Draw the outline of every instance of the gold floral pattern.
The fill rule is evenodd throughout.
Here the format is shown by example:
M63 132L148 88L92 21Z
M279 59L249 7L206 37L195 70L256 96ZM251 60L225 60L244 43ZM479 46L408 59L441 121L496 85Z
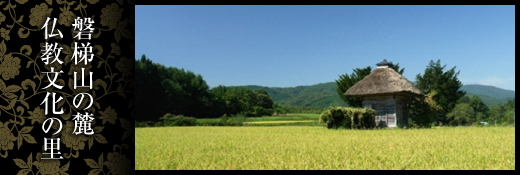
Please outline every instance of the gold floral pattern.
M60 162L59 160L47 159L41 159L42 155L41 153L37 153L36 160L39 160L37 164L35 164L41 174L46 175L59 175L60 173Z
M121 151L115 152L108 150L122 145L129 150L128 143L133 144L133 104L133 89L131 76L134 63L130 56L134 56L133 49L134 35L134 7L127 7L132 1L117 0L113 1L101 1L97 0L77 1L52 0L38 1L19 0L13 1L0 0L0 79L0 157L0 163L8 173L53 175L84 174L84 168L92 167L90 174L133 174L133 154L123 155ZM63 48L57 58L64 63L55 62L45 65L41 59L43 46L44 32L51 33L41 29L49 17L47 24L49 30L54 26L53 35L61 32L63 37L57 36L44 40L50 44L58 43ZM89 42L94 55L93 60L86 65L82 64L76 65L71 59L74 54L74 41L79 44ZM72 25L77 17L90 18L95 22L91 25L94 30L90 40L76 38ZM95 116L90 128L94 130L94 135L73 134L75 129L74 116L78 113L83 114L87 112ZM44 149L44 138L60 138L59 151L63 159L57 160L41 159ZM44 89L50 83L45 72L50 72L52 66L55 72L63 71L54 83L65 87L61 89L52 87ZM48 107L42 107L46 92L55 92L56 98L63 97L55 106L58 112L63 108L64 114L51 114L54 108L52 96L47 99ZM58 133L59 122L52 123L50 132L42 132L42 125L45 120L52 117L59 119L63 125ZM77 109L74 105L80 99L72 99L82 91L92 95L93 99L84 99ZM73 89L74 71L77 75L76 83L84 82L86 86L92 85L92 89L80 87ZM86 76L90 76L89 72L93 72L93 82L86 81ZM86 160L95 156L100 158L94 162ZM90 102L94 104L88 109L83 108ZM85 75L81 74L81 68L85 68ZM49 74L52 81L55 74ZM116 107L109 105L122 103ZM69 165L74 168L69 171ZM49 114L45 115L45 108Z
M12 150L14 145L13 141L16 141L17 139L11 132L11 130L7 127L8 123L6 122L5 124L0 121L0 142L1 150L7 151L8 150Z
M110 105L105 111L99 111L99 112L102 116L99 118L103 120L102 124L104 125L107 121L112 124L115 124L117 118L117 114L114 108L113 110Z
M53 175L67 175L66 170L67 172L70 164L70 162L60 167L60 160L54 159L41 159L42 157L42 153L38 152L36 156L36 160L34 162L32 157L32 153L30 153L30 154L26 161L17 158L13 159L13 160L18 167L23 169L19 170L17 174L27 174L32 171L32 174ZM35 166L38 170L37 172L33 171L33 166Z
M33 110L35 111L28 111L28 112L30 115L29 119L31 119L31 124L34 124L36 122L43 124L44 120L48 118L45 116L45 112L43 108L41 110L39 105L38 107L37 107Z
M0 13L0 24L1 26L2 22L4 22L6 18L6 17L1 11Z
M127 155L123 155L117 152L113 152L115 153L108 153L107 160L108 158L108 162L107 165L111 172L116 175L125 175L130 174L131 168L131 164L130 160L125 156Z
M116 28L119 21L122 15L122 13L123 9L120 9L118 5L115 3L110 4L112 5L108 5L104 8L102 10L101 20L101 24L104 26L108 26L109 28L109 30L114 29Z
M76 15L70 11L66 11L62 12L59 16L58 23L65 26L71 26L71 25L74 21L74 20L76 17Z
M59 133L62 133L61 138L61 142L65 144L67 148L71 148L74 150L83 150L85 146L85 141L88 141L88 137L84 136L86 135L81 134L75 135L77 134L71 134L74 132L75 126L74 122L70 121L66 121L66 123L63 127L63 130Z
M100 0L88 0L86 1L92 4L94 4L98 2Z
M130 60L125 57L122 57L119 62L116 62L115 66L119 71L123 72L122 76L125 77L128 75L131 75L131 72L129 72L133 69L134 65L134 62Z
M39 28L43 27L43 26L47 19L47 17L49 17L52 10L53 10L52 8L48 8L47 4L43 3L39 4L41 5L36 5L35 7L30 10L31 14L30 17L29 15L30 20L29 24L33 26L37 26Z
M0 74L1 74L3 79L5 80L14 79L15 77L15 76L19 75L20 63L20 59L17 57L13 57L11 53L4 56L2 62L0 66Z
M23 4L27 2L29 0L17 0L15 1L21 4Z
M0 30L0 34L2 38L3 38L7 41L11 40L10 39L10 35L9 37L10 30L6 30L5 28L1 28Z
M134 174L133 173L134 168L132 166L132 161L127 156L122 154L122 150L123 148L127 148L128 150L128 145L124 144L122 144L122 146L115 144L113 148L114 152L109 152L107 158L109 160L105 161L104 162L104 158L103 153L100 155L97 162L95 160L87 158L88 159L84 159L86 163L89 167L94 168L88 173L91 174L97 174L101 172L103 174L126 175ZM104 168L104 166L108 166L109 172L105 173ZM116 151L117 148L119 148L119 152Z
M111 49L112 47L111 53L113 53L117 55L120 55L121 54L120 47L115 43L111 43Z

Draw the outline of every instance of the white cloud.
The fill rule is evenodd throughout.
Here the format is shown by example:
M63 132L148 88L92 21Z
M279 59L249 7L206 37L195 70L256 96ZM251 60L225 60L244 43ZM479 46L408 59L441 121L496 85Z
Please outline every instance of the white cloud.
M478 80L478 84L495 86L496 87L508 89L514 90L515 88L515 76L513 75L512 77L506 78L493 76L491 77L486 77L486 78L479 81Z
M484 79L479 81L479 84L488 85L492 85L496 86L497 85L504 84L508 81L504 78L496 77L488 77Z

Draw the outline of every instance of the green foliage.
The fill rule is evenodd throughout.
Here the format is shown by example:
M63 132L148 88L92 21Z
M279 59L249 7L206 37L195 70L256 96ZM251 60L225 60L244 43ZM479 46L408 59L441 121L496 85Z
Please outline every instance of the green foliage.
M273 102L265 90L260 89L256 90L252 90L244 87L231 87L219 86L212 89L211 88L210 93L212 97L213 107L213 113L220 116L226 114L231 115L235 115L241 113L248 117L252 117L269 116L273 114Z
M470 97L466 95L466 96L461 97L458 101L458 103L470 103Z
M182 115L178 115L176 116L171 114L167 114L160 118L160 122L158 122L160 126L197 126L197 124L198 124L196 119L192 117L186 117Z
M436 125L435 119L438 113L442 108L437 104L434 98L437 94L437 91L432 91L425 96L414 98L408 103L409 115L408 122L408 126L412 128L428 128L432 126L432 122Z
M219 121L207 121L199 122L199 126L243 126L246 119L246 117L242 115L237 115L231 116L223 115L220 119Z
M346 74L340 75L338 80L336 80L337 88L337 92L340 98L349 104L349 106L354 107L360 107L362 106L362 102L361 98L352 97L348 97L343 94L351 87L361 80L366 76L370 74L372 70L370 66L368 66L364 68L359 68L353 69L353 73L350 75Z
M511 99L513 100L510 100L506 103L502 105L498 106L494 106L490 108L488 121L490 124L494 124L499 125L497 124L507 125L511 125L515 123L515 99Z
M450 119L450 125L469 125L474 124L472 123L476 121L476 114L472 107L467 103L458 103L460 104L456 104L455 108L449 113L447 115L448 119Z
M457 105L460 107L458 109L457 106L453 109L449 118L452 120L451 125L465 124L472 125L480 125L480 122L487 121L488 119L489 108L488 107L480 98L478 95L474 95L470 98L469 96L465 96L460 99L459 100ZM466 110L470 111L468 109L464 109L466 105L458 105L460 104L466 104L470 107L471 107L473 112L464 114L464 115L460 116L456 116L454 115L459 115L462 111ZM463 119L462 122L458 121L459 119ZM469 114L472 114L473 116L468 117Z
M394 65L393 65L392 69L393 69L398 73L402 75L404 72L404 68L400 68L399 63L398 63Z
M273 113L274 111L273 115L286 115L287 113L287 108L283 107L276 103L273 103Z
M142 121L144 122L135 121L135 126L136 128L145 127L151 127L155 126L155 122L149 121Z
M478 95L473 95L475 96L472 96L468 104L471 106L476 113L480 113L484 115L488 115L487 114L489 110L489 107L485 104L483 102L479 97Z
M506 103L513 98L501 98L493 97L486 95L482 94L478 94L478 95L480 99L482 100L484 104L489 107L494 106L498 106ZM467 92L466 96L473 97L471 96L477 95L477 94L468 94Z
M161 116L168 112L168 105L165 91L161 84L161 79L158 72L157 65L153 64L151 60L147 59L145 55L143 55L140 60L136 60L135 65L135 97L136 107L135 111L136 121L151 121L153 122L158 121Z
M442 109L438 112L437 121L445 123L451 120L446 118L446 114L450 112L454 108L457 103L457 101L465 95L465 91L459 90L462 86L462 84L457 77L460 71L455 72L456 66L444 72L446 65L441 66L440 60L434 63L432 59L425 70L423 75L419 74L416 76L417 84L416 86L420 89L425 93L429 93L435 90L438 94L434 96L434 99Z
M136 70L136 119L138 121L158 121L160 116L166 113L170 113L174 115L182 115L198 117L203 117L210 114L209 87L203 79L201 75L196 75L192 72L172 67L166 67L160 64L154 63L143 55L140 60L136 60L135 68Z
M305 113L316 114L320 114L324 111L328 109L328 107L312 106L307 107L305 106L286 106L282 107L288 112L286 113Z
M162 85L166 93L168 101L169 106L168 107L173 114L181 115L180 114L189 116L198 117L204 117L211 113L207 110L210 108L209 103L210 96L209 91L209 87L203 79L201 75L197 75L190 71L186 71L183 69L179 69L172 67L166 67L162 65L158 65L159 75L162 80Z
M330 107L327 111L323 112L320 116L320 122L328 128L331 129L331 128L338 129L336 128L355 129L371 129L375 127L375 117L376 113L375 110L368 108L358 108L336 107Z
M247 116L257 116L270 115L274 112L273 107L273 102L268 93L263 89L253 90L244 87L240 88L230 88L222 86L214 88L210 91L208 86L201 76L189 71L172 67L167 67L160 64L154 63L143 55L140 60L136 60L135 68L136 70L136 121L147 121L158 122L160 116L166 113L170 113L173 115L180 115L191 116L197 118L216 118L225 114L234 115L241 113Z

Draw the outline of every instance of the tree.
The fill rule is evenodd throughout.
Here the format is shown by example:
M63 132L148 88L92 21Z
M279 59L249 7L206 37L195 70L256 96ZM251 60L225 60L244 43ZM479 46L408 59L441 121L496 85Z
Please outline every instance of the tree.
M280 104L274 103L273 102L273 107L272 107L274 111L274 113L276 113L278 115L284 115L288 112L287 111L284 107L279 105Z
M510 100L506 103L499 106L492 106L489 111L489 117L488 121L491 123L500 124L514 124L515 120L515 103L514 99Z
M404 72L404 68L400 68L399 63L398 63L394 65L393 66L392 68L398 73L402 75Z
M157 121L167 112L168 104L168 100L164 97L166 97L166 92L161 83L157 67L154 63L143 54L140 60L136 60L135 67L135 79L136 77L135 86L135 97L136 107L135 111L136 121Z
M169 101L168 108L171 113L177 115L182 115L200 118L203 117L207 117L210 109L209 103L210 96L209 91L209 87L203 79L201 75L197 75L190 71L173 67L166 67L158 64L159 76L162 79L161 83L166 92L167 97Z
M480 121L481 120L486 120L489 110L488 106L484 104L478 95L473 95L470 100L468 104L472 107L475 112L476 117L475 118Z
M160 64L154 63L143 54L140 60L136 60L135 66L136 70L136 121L158 121L160 117L168 113L175 115L182 115L194 117L206 117L211 114L210 106L211 104L211 98L209 92L209 87L203 79L201 75L197 75L190 71L173 67L166 67Z
M470 103L470 98L468 96L464 96L460 98L458 102L459 103Z
M437 115L441 108L433 98L437 95L437 91L432 91L424 96L413 98L408 104L409 114L408 125L412 127L420 128L424 128L431 127L433 122L434 122Z
M221 115L225 114L230 115L234 115L242 113L246 116L251 117L268 115L272 115L274 111L273 108L273 102L265 90L259 89L254 91L250 89L243 87L231 87L219 86L210 90L212 98L212 106L214 113Z
M450 121L446 117L447 113L451 112L457 103L457 101L465 95L465 91L459 90L462 84L457 77L460 71L455 72L456 66L446 71L443 70L447 65L441 66L440 60L434 63L432 59L425 70L424 75L418 74L416 77L417 87L427 94L434 90L438 92L434 99L442 109L439 112L437 118L437 122L441 122L445 123Z
M262 89L257 89L259 90L254 90L252 94L253 95L251 105L255 108L256 106L255 115L258 116L271 116L273 113L274 112L273 107L273 102L272 100L266 91Z
M450 120L451 118L450 123L452 125L462 125L467 124L471 125L476 119L475 111L473 109L469 104L465 103L458 103L460 104L456 104L455 108L449 113L448 112L447 116Z
M337 92L341 99L348 103L350 107L362 107L362 101L360 98L352 97L348 97L344 95L344 94L347 90L372 72L372 70L370 66L368 66L364 68L359 68L353 69L353 73L350 75L346 74L340 75L338 80L336 80L337 88ZM402 75L404 72L404 68L400 68L399 64L398 63L392 66L392 68L397 72Z

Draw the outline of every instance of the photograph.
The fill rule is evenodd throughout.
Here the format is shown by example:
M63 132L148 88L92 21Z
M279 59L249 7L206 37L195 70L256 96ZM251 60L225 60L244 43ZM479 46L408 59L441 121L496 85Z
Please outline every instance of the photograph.
M515 170L515 5L135 5L135 70L115 76L126 76L135 78L135 170L147 174L155 172L147 170ZM126 67L116 63L115 68Z

